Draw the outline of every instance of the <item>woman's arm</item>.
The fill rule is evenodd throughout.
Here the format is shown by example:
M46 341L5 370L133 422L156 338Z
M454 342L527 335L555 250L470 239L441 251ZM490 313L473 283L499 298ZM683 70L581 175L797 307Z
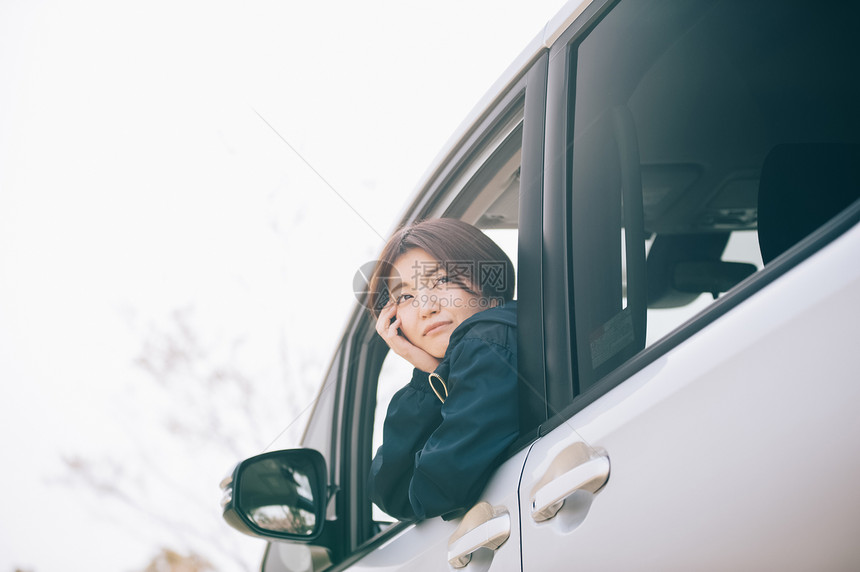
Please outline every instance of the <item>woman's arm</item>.
M468 338L461 341L452 353L448 385L450 393L441 409L442 421L432 434L416 457L414 470L409 488L409 498L412 509L418 518L427 518L467 508L475 502L492 474L503 459L503 453L519 434L517 365L515 350L478 338Z

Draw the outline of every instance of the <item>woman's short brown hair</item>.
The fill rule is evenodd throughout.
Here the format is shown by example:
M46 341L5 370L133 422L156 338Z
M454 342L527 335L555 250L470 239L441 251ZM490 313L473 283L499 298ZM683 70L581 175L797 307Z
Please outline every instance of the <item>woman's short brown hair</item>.
M476 227L457 219L440 218L424 220L401 228L394 234L385 246L370 278L368 305L374 315L378 315L389 299L388 280L392 276L394 262L403 254L412 249L422 249L439 262L443 271L458 284L493 303L503 303L512 300L515 283L515 273L510 259L498 245Z

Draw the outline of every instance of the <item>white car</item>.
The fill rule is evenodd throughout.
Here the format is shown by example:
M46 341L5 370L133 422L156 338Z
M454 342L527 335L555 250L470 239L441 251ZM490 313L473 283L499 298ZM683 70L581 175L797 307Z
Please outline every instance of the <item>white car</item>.
M336 570L366 571L721 570L859 570L860 564L860 139L860 3L847 1L744 0L588 0L572 2L537 36L469 117L430 168L401 220L452 216L477 225L504 246L517 265L521 435L481 495L480 502L461 519L396 522L371 504L365 485L389 397L410 376L375 332L369 311L357 303L323 385L300 449L273 452L242 462L225 482L225 518L240 529L271 540L263 566L265 572Z

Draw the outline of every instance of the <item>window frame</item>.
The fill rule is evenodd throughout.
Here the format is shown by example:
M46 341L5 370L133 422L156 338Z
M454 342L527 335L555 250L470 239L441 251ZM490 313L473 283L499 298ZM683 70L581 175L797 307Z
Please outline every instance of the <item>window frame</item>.
M572 131L574 86L570 76L570 60L577 46L619 0L594 0L567 30L562 33L550 49L548 63L545 146L547 150L544 167L544 192L542 210L542 230L543 252L541 296L545 318L543 329L545 342L544 356L547 420L539 429L539 437L564 422L570 414L570 404L574 398L576 362L574 334L570 318L572 311L569 297L573 263L570 259L570 210L568 190L572 177L568 159L573 149L568 137Z

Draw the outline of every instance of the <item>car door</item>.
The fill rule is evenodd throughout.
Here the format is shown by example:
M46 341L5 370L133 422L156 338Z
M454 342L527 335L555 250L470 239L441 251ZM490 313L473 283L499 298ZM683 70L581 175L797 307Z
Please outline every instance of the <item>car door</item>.
M857 5L842 3L623 0L593 3L552 48L549 64L542 287L548 420L527 456L520 487L522 570L774 570L855 569L860 563L855 520L860 504L855 484L860 474L860 419L852 412L860 392L854 365L857 341L860 238L857 164L860 122L855 103L860 97L856 82L844 78L860 51L849 23L857 20ZM799 224L814 221L775 256L766 253L770 232L789 237ZM766 227L771 186L776 186L778 230ZM795 193L806 201L789 207Z

